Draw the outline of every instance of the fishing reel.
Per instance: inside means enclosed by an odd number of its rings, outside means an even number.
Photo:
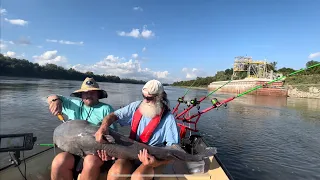
[[[212,100],[211,98],[211,102],[214,108],[215,107],[216,109],[216,107],[220,107],[221,105],[221,104],[218,100],[217,98],[213,98]],[[222,105],[224,106],[222,107],[227,108],[227,104],[226,103]]]
[[[179,97],[177,101],[180,103],[185,103],[184,98],[185,97],[180,97],[180,99]]]
[[[195,99],[191,99],[191,100],[187,102],[187,106],[190,107],[191,105],[196,106],[199,111],[200,107],[199,105],[200,103],[201,102],[196,99],[198,98],[193,98]]]

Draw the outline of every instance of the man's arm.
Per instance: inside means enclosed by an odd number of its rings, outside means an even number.
[[[116,115],[115,115],[114,112],[111,113],[104,118],[101,125],[95,134],[96,141],[100,143],[106,143],[106,142],[103,137],[105,136],[103,135],[108,135],[109,133],[109,129],[108,131],[109,126],[113,123],[118,119]]]
[[[49,105],[49,109],[52,114],[56,116],[57,115],[63,112],[64,114],[65,112],[67,116],[68,114],[67,109],[73,109],[78,107],[80,103],[80,101],[78,100],[72,100],[61,95],[51,95],[47,97],[47,102]]]
[[[139,101],[131,103],[130,104],[126,106],[111,113],[104,118],[100,127],[98,131],[95,133],[96,141],[102,143],[106,141],[104,139],[103,141],[103,136],[109,134],[108,127],[113,123],[118,120],[118,121],[121,126],[126,125],[130,125],[132,120],[132,116],[136,108],[140,103]]]
[[[108,127],[112,124],[117,120],[118,120],[118,118],[113,111],[112,113],[111,113],[106,116],[105,116],[99,129],[101,131],[105,133],[106,132],[108,132]]]

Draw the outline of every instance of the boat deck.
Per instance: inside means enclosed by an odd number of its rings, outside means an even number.
[[[206,173],[190,174],[185,167],[184,163],[183,162],[175,161],[166,165],[163,170],[163,172],[159,174],[155,174],[154,177],[155,180],[188,180],[192,179],[197,180],[207,180],[211,179],[218,180],[229,180],[228,175],[227,177],[226,173],[220,165],[214,156],[212,156],[208,159],[209,163],[205,163],[209,166],[207,167],[206,168]],[[101,173],[99,180],[106,180],[107,176],[107,173]],[[78,179],[79,180],[80,180],[81,174],[79,174]],[[130,175],[126,176],[129,180]]]

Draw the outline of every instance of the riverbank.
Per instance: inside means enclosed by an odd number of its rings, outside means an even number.
[[[289,97],[302,98],[319,99],[320,99],[320,85],[311,85],[301,84],[299,85],[289,85],[287,86],[288,90],[288,95]]]
[[[316,99],[320,99],[320,84],[297,84],[293,85],[287,85],[285,86],[288,91],[288,97],[293,98],[301,98]],[[190,87],[190,89],[208,90],[208,88],[206,87],[200,86],[202,87]],[[176,87],[185,88],[189,88],[189,86],[173,86]],[[220,92],[215,92],[218,93]]]
[[[290,97],[303,98],[309,98],[320,99],[320,75],[318,74],[314,74],[310,75],[294,76],[286,78],[285,85],[284,83],[285,86],[288,90],[288,96]]]

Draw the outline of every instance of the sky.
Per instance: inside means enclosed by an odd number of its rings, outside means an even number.
[[[20,1],[16,0],[1,0],[1,53],[7,56],[26,59],[40,64],[53,63],[68,68],[73,68],[82,72],[91,71],[97,74],[116,75],[122,78],[132,78],[144,80],[155,79],[168,83],[176,81],[193,79],[197,77],[213,76],[218,71],[233,67],[235,56],[249,56],[256,60],[277,61],[277,68],[288,67],[296,69],[305,67],[306,62],[310,60],[320,60],[320,0],[155,0],[96,0],[90,1],[80,0],[57,0],[53,1],[39,0]]]

